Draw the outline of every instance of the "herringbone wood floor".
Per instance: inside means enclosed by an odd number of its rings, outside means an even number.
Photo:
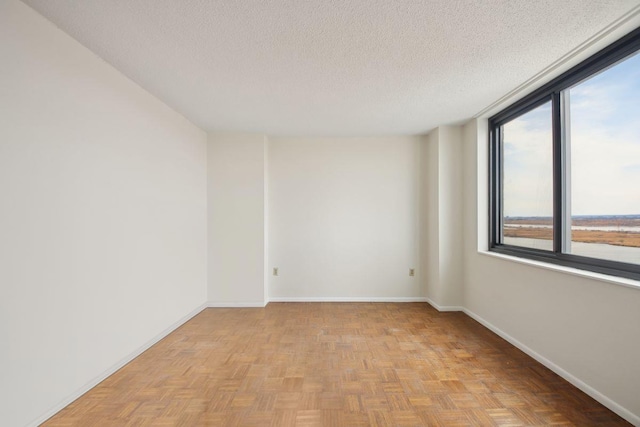
[[[263,309],[207,309],[49,420],[45,426],[443,426],[540,425],[615,426],[628,424],[586,395],[462,313],[440,313],[423,303],[272,303]]]

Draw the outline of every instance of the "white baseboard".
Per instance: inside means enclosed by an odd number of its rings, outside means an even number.
[[[272,302],[426,302],[425,297],[270,297],[269,301]]]
[[[108,369],[90,381],[60,402],[44,414],[32,422],[27,425],[30,427],[36,427],[40,425],[84,394],[147,350],[182,325],[198,314],[206,308],[206,304],[202,304],[175,322],[153,338],[116,363]]]
[[[546,358],[536,352],[519,341],[468,309],[462,308],[463,312],[499,336],[551,370],[588,395],[606,407],[635,426],[640,426],[640,416],[636,415],[601,393],[581,380]]]
[[[425,298],[426,303],[427,302],[433,307],[440,312],[449,312],[464,311],[464,307],[460,306],[441,306],[433,301],[433,300],[429,298]]]
[[[235,301],[227,302],[210,301],[205,305],[210,308],[261,308],[267,305],[268,301],[244,302],[239,302]]]

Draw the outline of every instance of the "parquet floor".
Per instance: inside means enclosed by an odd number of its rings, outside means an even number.
[[[462,313],[440,313],[424,303],[270,303],[266,308],[246,309],[207,309],[50,419],[44,426],[316,426],[514,426],[527,425],[550,426],[620,426],[629,424],[535,361]]]

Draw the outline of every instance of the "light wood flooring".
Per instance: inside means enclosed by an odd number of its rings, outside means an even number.
[[[542,426],[620,426],[629,424],[537,362],[462,313],[440,313],[423,303],[271,303],[266,308],[244,309],[206,309],[167,337],[64,409],[43,425],[48,427],[63,426],[491,426],[537,425]]]

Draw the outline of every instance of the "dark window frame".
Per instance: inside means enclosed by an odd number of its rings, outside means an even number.
[[[620,39],[495,115],[489,119],[489,250],[494,252],[621,277],[640,280],[640,264],[634,264],[562,253],[563,232],[566,228],[565,217],[566,184],[564,179],[565,147],[563,136],[566,128],[563,113],[563,91],[612,66],[640,50],[640,27]],[[502,243],[502,190],[503,158],[501,129],[503,125],[549,101],[552,105],[553,195],[553,251],[521,247]]]

